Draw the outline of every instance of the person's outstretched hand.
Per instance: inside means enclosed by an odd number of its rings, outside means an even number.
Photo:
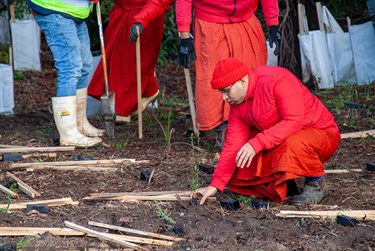
[[[190,197],[191,199],[195,198],[198,194],[202,195],[202,198],[200,200],[200,205],[204,204],[205,200],[206,202],[207,197],[213,196],[217,191],[217,188],[216,188],[212,186],[208,186],[206,187],[200,188],[196,190],[192,193]]]
[[[274,52],[274,53],[276,56],[280,54],[281,50],[281,36],[279,30],[279,26],[270,26],[269,29],[269,44],[271,48],[273,48],[273,44],[274,42],[276,46]]]
[[[192,38],[180,38],[179,41],[180,47],[178,55],[178,63],[182,65],[186,69],[190,67],[191,63],[192,65],[196,59],[196,54],[194,45],[193,40]]]
[[[236,162],[238,167],[242,168],[246,166],[247,167],[249,167],[255,154],[256,154],[254,149],[253,148],[250,143],[246,142],[238,152],[236,156]]]
[[[143,27],[141,23],[137,22],[133,24],[130,29],[129,41],[131,42],[135,42],[137,40],[138,36],[136,29],[137,25],[139,28],[139,35],[141,35],[143,31],[144,28]]]

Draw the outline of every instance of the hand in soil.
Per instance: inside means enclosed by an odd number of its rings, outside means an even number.
[[[217,192],[217,188],[216,188],[212,186],[208,186],[206,187],[200,188],[196,190],[192,193],[190,197],[191,199],[196,198],[200,195],[202,196],[201,200],[200,201],[200,205],[203,205],[207,197],[213,196]]]

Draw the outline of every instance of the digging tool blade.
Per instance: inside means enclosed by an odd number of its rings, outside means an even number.
[[[97,17],[99,29],[100,41],[102,57],[103,73],[104,76],[105,92],[101,97],[102,108],[102,112],[104,116],[104,118],[106,129],[108,136],[113,137],[114,137],[115,116],[114,111],[115,95],[113,92],[109,92],[108,77],[106,59],[106,55],[105,51],[103,31],[102,24],[100,4],[100,1],[98,1],[96,7],[97,13]]]
[[[101,96],[102,107],[102,111],[104,116],[104,120],[107,134],[111,137],[114,137],[115,116],[115,115],[113,112],[114,99],[115,95],[113,92],[109,92],[109,95],[106,93]]]

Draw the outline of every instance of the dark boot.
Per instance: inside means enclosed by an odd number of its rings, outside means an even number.
[[[318,204],[325,197],[328,192],[328,190],[326,187],[325,181],[325,177],[323,176],[321,180],[312,182],[306,180],[305,183],[305,187],[303,192],[299,195],[293,196],[291,202],[292,205],[299,206],[303,206],[310,203],[314,204]]]

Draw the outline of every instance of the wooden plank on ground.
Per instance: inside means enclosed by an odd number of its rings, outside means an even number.
[[[66,226],[72,229],[80,231],[95,237],[99,239],[109,241],[120,245],[123,246],[135,249],[136,250],[147,251],[150,249],[145,248],[127,241],[121,240],[117,238],[110,237],[103,234],[94,230],[78,225],[68,221],[66,221],[64,222]]]
[[[81,171],[100,172],[116,172],[118,167],[118,164],[113,165],[115,166],[110,167],[106,167],[88,166],[48,166],[32,167],[24,169],[25,171],[29,172],[42,169],[46,170],[50,170],[69,171]]]
[[[115,197],[131,195],[136,196],[150,196],[165,195],[172,196],[176,194],[177,194],[180,196],[188,196],[193,192],[191,191],[150,191],[146,192],[134,192],[106,193],[94,193],[90,194],[90,197],[104,198],[111,197]]]
[[[61,198],[59,199],[54,199],[37,201],[33,201],[18,203],[11,203],[9,206],[8,210],[26,209],[26,205],[29,204],[46,204],[50,207],[60,206],[65,205],[77,205],[80,203],[76,201],[74,201],[70,198]],[[8,204],[0,204],[0,208],[2,208],[6,209],[8,206]]]
[[[13,198],[18,199],[19,197],[20,196],[16,193],[12,191],[4,186],[0,184],[0,190],[6,194],[11,196]]]
[[[175,195],[167,195],[147,196],[138,196],[126,195],[128,196],[108,197],[103,197],[105,198],[99,197],[85,197],[82,199],[87,200],[113,200],[132,201],[155,201],[153,200],[162,201],[176,201],[178,200]],[[206,201],[215,201],[217,197],[207,197]],[[182,200],[186,201],[191,200],[190,197],[180,197],[180,200]]]
[[[359,172],[363,172],[364,169],[333,169],[331,170],[325,170],[323,171],[327,174],[333,174],[346,173]]]
[[[371,136],[375,136],[375,130],[368,130],[364,131],[361,131],[357,132],[347,133],[341,134],[341,139],[354,138],[366,137],[370,135]]]
[[[294,211],[280,210],[280,212],[275,215],[279,217],[290,218],[305,218],[310,217],[315,218],[326,217],[333,218],[337,216],[338,215],[344,215],[358,219],[363,220],[375,220],[375,210],[349,210],[327,211]]]
[[[31,187],[29,186],[17,177],[9,172],[6,172],[6,175],[16,181],[18,185],[19,189],[31,198],[41,197],[41,194],[35,190]]]
[[[0,148],[0,153],[11,153],[30,152],[59,152],[74,151],[75,149],[75,147],[70,147],[66,146],[68,147],[24,147],[6,148]]]
[[[0,227],[0,237],[7,236],[32,236],[38,234],[40,235],[47,232],[53,235],[58,236],[85,236],[86,233],[68,228],[48,228],[26,227]],[[137,237],[133,236],[115,234],[105,233],[101,233],[105,236],[135,243],[144,244],[163,246],[167,246],[171,247],[175,244],[173,242],[155,239]],[[88,236],[92,236],[89,233]]]
[[[119,164],[138,164],[149,163],[149,160],[145,160],[137,161],[134,159],[113,159],[111,160],[99,160],[77,161],[62,161],[50,162],[28,163],[14,163],[13,162],[9,169],[15,169],[36,168],[34,169],[40,168],[38,169],[54,166],[115,166]]]
[[[142,236],[146,236],[155,238],[173,241],[185,241],[185,239],[176,237],[159,234],[158,234],[151,232],[147,232],[139,230],[112,225],[108,224],[91,221],[90,221],[87,223],[91,226],[101,227],[104,228],[108,229],[115,230],[128,233],[137,234]]]

